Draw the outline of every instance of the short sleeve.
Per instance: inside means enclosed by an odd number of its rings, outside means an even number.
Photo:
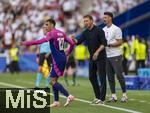
[[[117,28],[115,31],[115,39],[122,39],[122,32],[120,28]]]

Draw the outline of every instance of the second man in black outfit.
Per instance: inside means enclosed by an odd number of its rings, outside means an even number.
[[[74,39],[77,45],[80,44],[85,41],[87,44],[89,51],[90,55],[89,70],[89,79],[92,85],[95,94],[96,100],[95,98],[92,102],[92,104],[104,104],[106,93],[106,54],[105,47],[107,44],[107,40],[106,42],[104,31],[98,27],[93,24],[93,20],[92,16],[88,15],[85,15],[83,19],[84,19],[84,24],[86,28],[81,34],[79,39],[78,40]],[[75,36],[73,35],[70,37],[75,38]]]

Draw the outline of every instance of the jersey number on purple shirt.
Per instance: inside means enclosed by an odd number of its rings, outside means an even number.
[[[59,44],[59,50],[64,50],[64,38],[58,38],[57,40]]]

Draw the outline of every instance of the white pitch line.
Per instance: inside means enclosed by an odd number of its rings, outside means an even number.
[[[150,104],[148,101],[135,99],[128,99],[131,101],[135,101],[141,103],[143,103]],[[25,81],[20,81],[20,79],[19,79],[15,81],[18,82],[31,84],[33,85],[34,83],[33,82]],[[106,95],[106,97],[111,97],[108,95]],[[79,101],[78,98],[77,101]],[[87,102],[88,104],[88,101]]]
[[[141,101],[143,100],[139,101],[139,102],[144,103],[147,101]]]
[[[143,113],[141,112],[132,110],[124,108],[118,107],[107,105],[99,105],[102,106],[113,109],[127,112],[132,113]],[[0,81],[0,85],[11,87],[20,88],[26,88],[18,85],[16,85],[7,83],[1,82]],[[90,103],[90,101],[85,100],[77,98],[74,99],[77,101],[78,101],[86,103]],[[60,97],[65,98],[67,98],[61,95],[60,96]],[[54,95],[52,94],[50,93],[50,95]]]
[[[0,81],[0,85],[1,85],[5,86],[10,87],[10,86],[16,88],[26,88],[24,87],[20,87],[22,86],[12,84],[1,82]]]
[[[113,109],[127,112],[132,113],[143,113],[141,112],[132,110],[124,108],[118,107],[107,105],[100,105],[98,106],[102,106]],[[89,101],[77,98],[74,99],[77,101],[78,101],[90,104],[92,102]],[[61,95],[60,97],[65,98],[67,98]],[[52,95],[53,97],[53,94],[49,94]]]
[[[130,99],[128,100],[134,101],[137,99]]]

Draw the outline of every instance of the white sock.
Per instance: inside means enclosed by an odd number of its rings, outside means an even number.
[[[117,98],[116,94],[112,94],[112,97],[116,99],[117,99]]]
[[[126,97],[127,97],[126,93],[123,93],[123,96]]]
[[[59,104],[59,101],[54,101],[54,103]]]

